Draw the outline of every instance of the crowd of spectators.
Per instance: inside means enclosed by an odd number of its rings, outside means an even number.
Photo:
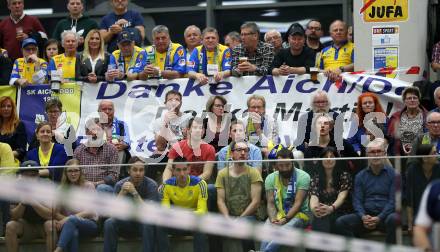
[[[297,146],[284,146],[280,143],[279,122],[267,113],[265,96],[251,95],[247,101],[247,117],[237,118],[230,113],[227,100],[222,96],[211,96],[206,105],[206,117],[194,117],[181,111],[183,100],[179,91],[169,91],[165,96],[166,111],[153,124],[156,147],[152,157],[163,164],[151,166],[137,156],[131,156],[130,126],[115,117],[115,107],[112,101],[102,100],[96,109],[101,117],[88,119],[85,125],[86,139],[66,143],[65,139],[77,139],[72,126],[67,123],[63,106],[57,98],[46,102],[47,122],[38,123],[33,140],[28,143],[24,124],[18,116],[15,100],[0,96],[0,166],[12,168],[21,165],[19,177],[51,179],[62,188],[74,186],[130,198],[137,202],[160,201],[164,207],[180,206],[201,214],[218,212],[228,218],[243,218],[253,221],[267,219],[266,224],[314,230],[350,236],[360,236],[373,230],[386,231],[386,243],[395,243],[398,216],[394,210],[396,179],[393,163],[385,156],[436,155],[440,154],[440,87],[433,92],[438,107],[429,112],[420,104],[421,94],[417,87],[407,87],[402,94],[404,108],[387,117],[376,94],[364,93],[358,97],[356,115],[358,122],[350,127],[350,137],[344,139],[335,133],[338,114],[331,109],[331,100],[324,91],[317,91],[310,97],[311,110],[299,118],[298,135],[305,137]],[[193,25],[187,27],[183,34],[185,46],[171,41],[169,28],[161,24],[152,29],[153,44],[144,48],[145,30],[142,17],[137,11],[128,9],[128,0],[111,0],[113,11],[105,16],[99,25],[83,14],[85,3],[81,0],[67,0],[69,16],[59,21],[50,40],[38,19],[23,13],[24,0],[7,0],[11,15],[0,23],[0,73],[11,73],[6,77],[0,75],[1,80],[18,87],[49,83],[57,78],[62,83],[78,81],[96,83],[101,81],[167,79],[188,77],[202,84],[215,83],[230,76],[308,74],[315,66],[332,81],[338,80],[343,72],[353,71],[355,47],[348,34],[349,29],[345,21],[335,20],[328,29],[333,42],[328,46],[322,45],[323,28],[319,20],[313,19],[304,27],[296,23],[290,26],[284,39],[279,31],[272,30],[264,34],[263,42],[258,25],[251,22],[244,23],[238,32],[229,32],[221,45],[219,32],[213,27],[200,28]],[[98,215],[90,212],[73,212],[67,209],[52,209],[37,202],[29,203],[0,201],[8,251],[18,251],[18,240],[46,237],[48,251],[78,251],[78,237],[93,237],[98,235]],[[403,177],[403,201],[408,210],[408,231],[412,232],[414,221],[421,204],[422,193],[431,181],[440,178],[438,159],[434,157],[405,159]],[[104,251],[117,251],[117,236],[141,236],[144,251],[169,251],[168,234],[179,234],[183,232],[108,217],[103,223]],[[212,246],[216,239],[197,232],[194,236],[194,251],[216,251],[223,246]],[[325,158],[321,161],[306,161],[303,170],[294,160],[294,153],[302,153],[305,158]],[[265,251],[278,251],[280,246],[272,241],[262,241],[260,250]],[[367,161],[355,160],[335,161],[339,157],[373,157]],[[255,250],[253,241],[240,241],[244,251]],[[0,170],[2,175],[15,175],[16,169]],[[272,165],[262,164],[265,159],[278,160]],[[433,58],[437,59],[439,52],[435,49]],[[66,166],[56,170],[51,166]],[[129,163],[128,169],[119,165]]]

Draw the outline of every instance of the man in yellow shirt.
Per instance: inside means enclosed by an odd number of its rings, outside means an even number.
[[[152,31],[154,45],[146,47],[145,49],[148,55],[149,63],[145,68],[143,72],[143,76],[139,79],[156,78],[163,78],[168,79],[181,78],[186,72],[186,51],[181,44],[171,42],[168,28],[163,25],[155,26]]]
[[[207,207],[208,191],[206,182],[198,177],[189,175],[190,169],[184,162],[187,162],[186,158],[178,157],[174,160],[172,167],[174,177],[171,178],[164,182],[163,190],[162,206],[169,207],[172,205],[189,209],[193,211],[197,214],[203,214],[207,213]],[[194,233],[193,250],[195,252],[201,252],[208,251],[208,246],[206,234]],[[166,233],[171,233],[175,234],[180,232],[176,230],[165,230],[159,229],[160,239],[165,248],[165,251],[169,251],[169,241]]]
[[[61,34],[62,42],[65,53],[54,56],[49,63],[48,71],[52,79],[55,79],[54,73],[62,80],[62,83],[72,82],[75,81],[76,71],[80,67],[76,65],[81,63],[77,59],[77,52],[79,36],[76,32],[72,31],[65,31]]]
[[[24,40],[23,39],[22,48],[23,57],[15,60],[11,74],[9,84],[11,85],[15,85],[20,87],[24,87],[30,84],[44,84],[47,80],[47,65],[46,61],[38,57],[38,46],[36,40],[32,38],[28,38]]]
[[[346,23],[340,20],[335,20],[330,26],[330,35],[333,41],[332,45],[325,47],[317,58],[317,67],[324,70],[324,74],[332,80],[336,80],[342,72],[350,72],[354,70],[354,44],[347,40],[348,27],[347,27]]]

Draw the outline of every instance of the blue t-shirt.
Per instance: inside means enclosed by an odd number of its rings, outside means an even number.
[[[122,15],[116,15],[114,12],[110,13],[103,17],[100,25],[100,29],[104,29],[108,30],[116,21],[120,19],[124,19],[128,21],[128,24],[122,29],[128,29],[133,28],[136,26],[142,26],[144,25],[144,21],[142,15],[138,12],[132,10],[128,10],[127,12]],[[117,37],[116,35],[109,41],[108,45],[107,50],[110,53],[117,49],[117,43],[116,39]],[[142,45],[137,45],[140,46]]]
[[[159,201],[159,197],[157,188],[157,183],[153,180],[149,178],[144,176],[143,181],[137,187],[135,186],[136,190],[141,198],[145,200],[158,201]],[[128,177],[117,182],[115,186],[115,191],[113,192],[117,195],[121,191],[123,184],[131,179],[132,178]],[[128,198],[133,196],[131,194],[127,194]]]

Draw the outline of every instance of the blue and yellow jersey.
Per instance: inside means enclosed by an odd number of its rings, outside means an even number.
[[[157,52],[154,46],[149,46],[145,48],[149,58],[149,62],[155,66],[160,68],[161,71],[168,70],[173,70],[178,72],[182,74],[186,74],[186,51],[183,46],[177,43],[171,43],[167,51],[163,53]]]
[[[218,45],[215,50],[211,52],[207,51],[204,46],[199,46],[194,49],[187,64],[187,71],[189,72],[191,71],[207,74],[207,64],[214,64],[218,65],[219,72],[231,69],[231,50],[227,47],[223,45],[219,44]]]
[[[19,58],[15,60],[11,74],[10,79],[10,84],[12,85],[18,79],[26,79],[29,83],[36,84],[42,84],[46,82],[47,82],[47,63],[44,59],[38,58],[39,60],[40,65],[39,69],[37,69],[34,62],[30,63],[29,62],[25,62],[25,58]],[[40,70],[42,70],[40,78],[35,78],[38,77],[33,75],[38,72]]]
[[[162,205],[168,207],[173,205],[194,210],[195,213],[199,214],[203,214],[207,212],[207,207],[208,191],[206,182],[200,178],[195,176],[188,175],[187,182],[187,186],[183,187],[184,188],[178,186],[176,177],[172,177],[165,182],[163,188],[163,194]]]
[[[144,49],[140,48],[141,47],[134,46],[134,51],[132,56],[124,57],[121,55],[121,51],[120,50],[116,50],[111,54],[109,62],[109,65],[113,64],[118,67],[121,63],[123,66],[125,74],[130,73],[137,73],[142,72],[145,67],[148,63],[148,58],[147,54]]]
[[[68,80],[75,80],[75,74],[76,56],[72,57],[68,57],[64,54],[61,54],[54,56],[49,63],[48,72],[50,75],[52,71],[60,69],[62,70],[62,78]]]
[[[317,67],[324,70],[331,69],[336,69],[342,66],[348,65],[354,62],[354,48],[355,48],[354,44],[350,42],[346,42],[341,48],[337,48],[333,45],[323,48],[317,60]]]

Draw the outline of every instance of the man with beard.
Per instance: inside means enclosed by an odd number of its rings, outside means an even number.
[[[286,148],[283,148],[277,152],[277,158],[279,161],[275,164],[277,171],[276,171],[268,175],[265,181],[265,186],[267,201],[267,208],[268,218],[266,223],[278,226],[283,226],[292,228],[305,228],[309,223],[311,215],[309,207],[309,201],[307,195],[310,184],[310,176],[305,172],[299,169],[295,168],[292,161],[283,161],[283,159],[293,159],[293,153]],[[278,251],[281,245],[277,244],[272,241],[263,241],[260,250],[263,251]]]
[[[306,46],[313,50],[315,54],[320,52],[324,47],[324,46],[320,41],[320,39],[323,35],[322,25],[321,25],[320,21],[313,19],[307,24],[306,29]]]
[[[260,204],[262,184],[263,180],[260,173],[255,169],[247,165],[245,161],[248,159],[249,148],[247,143],[243,141],[237,142],[232,141],[231,145],[232,161],[244,161],[242,162],[234,162],[228,165],[226,169],[221,170],[218,174],[215,184],[217,191],[217,202],[219,211],[224,217],[239,218],[243,218],[251,220],[255,220],[255,215]],[[253,241],[243,241],[243,250],[248,251],[254,249]]]
[[[143,79],[142,71],[147,64],[147,60],[148,60],[146,52],[142,48],[135,46],[135,44],[132,33],[128,31],[124,31],[119,34],[117,40],[117,44],[120,50],[116,50],[111,54],[108,67],[108,70],[106,74],[106,81],[113,81],[116,79],[122,80],[125,79],[128,81]]]
[[[119,175],[119,167],[111,164],[118,164],[118,150],[113,144],[106,142],[103,138],[104,132],[98,118],[91,118],[86,121],[85,131],[87,136],[87,140],[76,148],[74,152],[73,158],[78,159],[81,165],[103,165],[99,167],[94,166],[92,167],[83,167],[85,179],[91,182],[95,185],[97,191],[101,191],[113,193],[114,189],[113,187]]]

